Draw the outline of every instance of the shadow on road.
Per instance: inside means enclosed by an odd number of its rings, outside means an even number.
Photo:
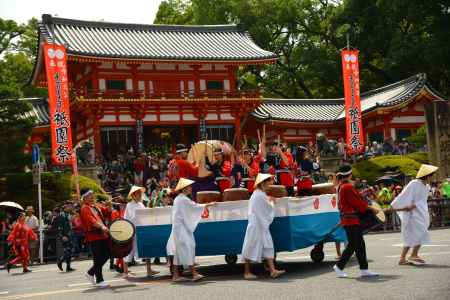
[[[372,283],[384,283],[388,281],[395,280],[396,280],[402,277],[398,275],[379,275],[381,276],[373,277],[361,277],[355,278],[356,281]]]

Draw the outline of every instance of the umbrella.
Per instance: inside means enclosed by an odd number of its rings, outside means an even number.
[[[19,210],[24,211],[23,207],[19,204],[14,202],[8,201],[4,201],[6,202],[0,202],[0,206],[2,207],[9,208],[13,208]]]
[[[390,176],[385,176],[387,175],[383,176],[379,178],[375,181],[376,184],[383,183],[387,184],[392,183],[400,183],[400,181]]]

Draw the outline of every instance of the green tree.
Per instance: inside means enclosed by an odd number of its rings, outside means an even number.
[[[186,1],[168,0],[162,2],[155,22],[173,24],[212,24],[231,23],[242,24],[259,46],[279,55],[279,60],[273,65],[266,66],[262,72],[260,67],[251,66],[240,68],[240,85],[248,87],[259,85],[264,87],[266,96],[293,98],[322,98],[343,96],[340,50],[346,45],[346,34],[350,35],[351,45],[360,49],[360,67],[362,91],[382,86],[421,72],[427,73],[434,87],[445,94],[450,94],[450,44],[448,30],[450,26],[450,0],[423,1],[419,0],[383,0],[375,1],[343,0],[196,0]]]
[[[0,149],[2,149],[2,154],[0,157],[0,173],[22,171],[25,165],[29,163],[29,159],[23,152],[24,147],[31,133],[35,120],[27,116],[27,112],[32,108],[26,100],[17,100],[22,97],[46,96],[46,90],[31,87],[29,83],[37,50],[37,19],[30,20],[27,25],[19,25],[14,21],[0,19],[0,53],[1,57],[0,62]]]

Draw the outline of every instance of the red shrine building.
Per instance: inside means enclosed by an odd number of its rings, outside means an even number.
[[[235,25],[202,26],[146,25],[83,21],[58,18],[43,14],[39,27],[39,50],[32,79],[32,85],[47,87],[42,46],[44,42],[65,45],[68,57],[67,63],[70,94],[70,110],[74,145],[82,141],[89,140],[93,142],[97,157],[107,156],[133,147],[138,150],[157,145],[183,143],[189,145],[202,138],[226,140],[239,148],[243,134],[256,138],[256,130],[266,123],[268,140],[275,140],[278,136],[289,144],[304,143],[315,139],[316,133],[323,133],[334,139],[345,136],[344,99],[263,99],[259,90],[243,90],[238,87],[237,72],[239,66],[268,64],[275,63],[277,56],[258,47],[245,30]],[[404,80],[361,94],[361,105],[363,124],[368,140],[382,140],[387,137],[398,139],[408,136],[425,123],[424,106],[435,100],[445,99],[428,84],[425,74],[419,74]],[[28,99],[33,104],[29,115],[36,117],[36,126],[30,139],[30,144],[47,140],[50,131],[47,99]]]
[[[136,146],[142,149],[159,141],[191,144],[203,136],[212,139],[227,140],[240,147],[241,121],[262,102],[259,90],[242,90],[238,88],[236,79],[238,66],[247,65],[272,64],[277,60],[276,55],[260,48],[254,43],[248,33],[236,25],[201,26],[147,25],[95,22],[57,18],[43,14],[39,27],[39,51],[31,84],[47,87],[43,50],[43,42],[65,45],[68,57],[67,66],[69,85],[73,144],[88,139],[92,139],[97,156],[105,155]],[[47,100],[34,100],[33,113],[40,122],[36,128],[32,140],[40,139],[39,135],[49,131]]]
[[[425,124],[425,106],[434,101],[445,100],[443,96],[433,89],[428,82],[425,74],[419,74],[403,80],[374,90],[361,93],[361,107],[363,127],[366,141],[376,141],[381,142],[387,138],[398,140],[409,136],[414,133],[417,129]],[[273,140],[279,137],[288,144],[305,143],[315,140],[317,134],[322,133],[331,139],[337,139],[345,136],[345,121],[344,99],[264,99],[261,105],[256,108],[251,114],[251,119],[246,126],[250,132],[266,123],[268,129],[267,138]]]

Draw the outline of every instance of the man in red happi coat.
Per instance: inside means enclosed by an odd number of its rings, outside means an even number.
[[[177,182],[181,178],[193,179],[193,178],[198,176],[198,166],[187,161],[188,153],[188,148],[183,144],[176,144],[176,155],[173,160],[169,164],[169,179],[173,182]]]
[[[281,185],[285,186],[289,196],[294,196],[294,181],[293,170],[295,170],[294,162],[292,154],[288,150],[287,145],[281,145],[279,152],[281,160],[280,159],[279,167],[276,171],[279,177]]]
[[[221,192],[232,187],[231,175],[232,167],[233,167],[231,161],[225,159],[223,150],[220,148],[214,149],[214,155],[215,163],[211,164],[207,159],[206,163],[214,175],[215,180],[220,191]]]
[[[366,248],[359,216],[369,210],[371,210],[374,214],[379,213],[377,209],[368,205],[367,201],[364,200],[351,181],[352,171],[351,165],[347,164],[343,164],[339,169],[337,176],[340,181],[340,184],[337,191],[338,197],[338,206],[341,217],[341,224],[345,231],[347,236],[348,243],[339,260],[333,268],[339,278],[344,278],[348,275],[343,271],[347,263],[353,254],[356,254],[358,261],[362,277],[369,277],[378,276],[378,274],[368,270],[368,265],[366,253]]]
[[[23,267],[23,273],[32,272],[27,268],[29,261],[30,257],[29,246],[29,240],[37,240],[37,237],[33,230],[26,225],[25,220],[25,214],[21,213],[17,221],[13,226],[12,230],[7,239],[8,242],[11,243],[14,253],[16,257],[7,263],[6,267],[9,274],[9,272],[11,267],[17,263],[21,263]]]

